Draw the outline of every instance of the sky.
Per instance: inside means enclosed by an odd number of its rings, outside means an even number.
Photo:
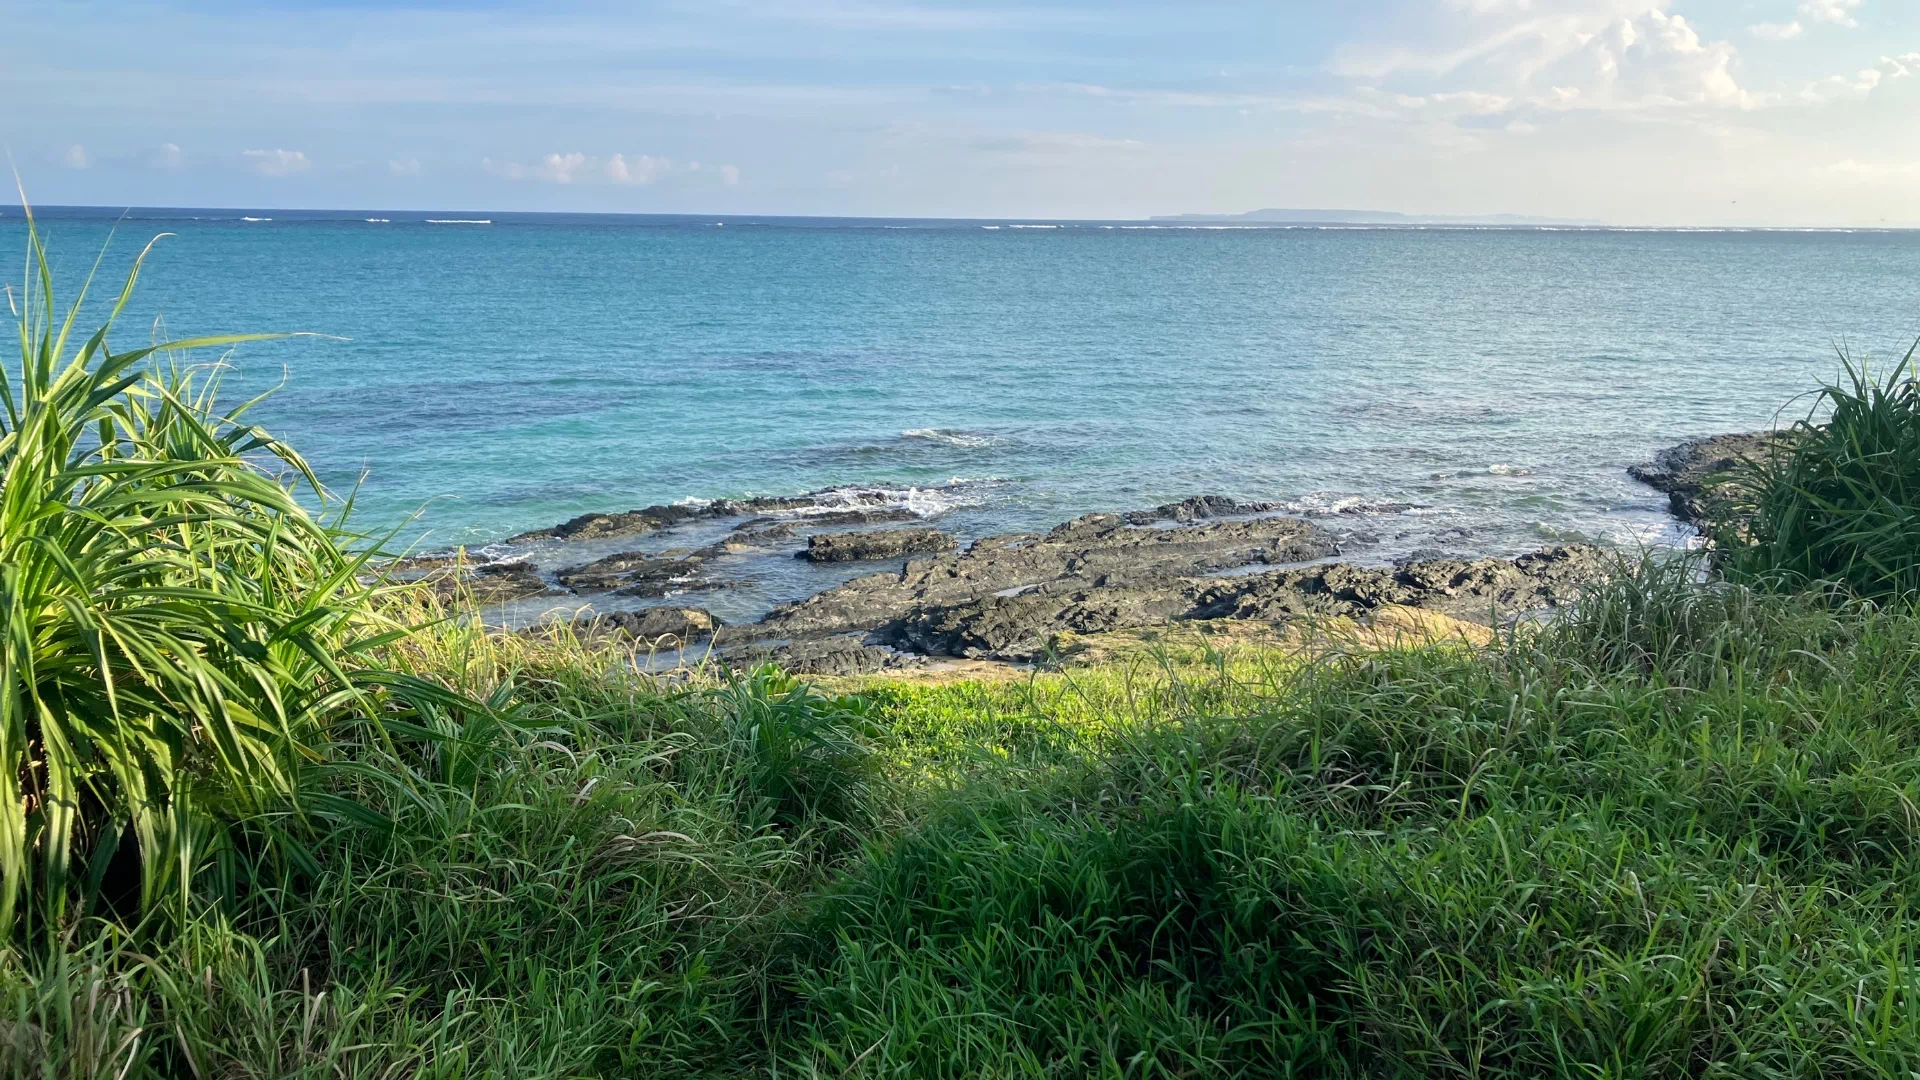
[[[1528,214],[1647,225],[1920,226],[1920,0],[1104,0],[636,0],[626,3],[512,0],[294,0],[175,2],[0,0],[0,139],[34,202],[54,204],[1092,218],[1282,207],[1379,209],[1421,214]]]

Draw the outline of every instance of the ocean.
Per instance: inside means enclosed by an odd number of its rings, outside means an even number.
[[[1131,222],[983,222],[402,212],[51,209],[40,214],[64,284],[74,285],[112,234],[103,274],[115,284],[143,243],[163,231],[116,343],[143,343],[158,319],[170,335],[302,330],[324,335],[241,347],[230,359],[229,400],[279,386],[253,417],[297,447],[337,491],[357,490],[356,525],[397,530],[420,550],[489,544],[581,514],[690,500],[874,485],[961,536],[1041,529],[1087,511],[1136,509],[1208,492],[1340,515],[1350,558],[1381,562],[1417,550],[1500,555],[1582,538],[1631,545],[1684,543],[1660,495],[1631,481],[1624,468],[1684,438],[1760,427],[1799,415],[1788,402],[1837,371],[1836,347],[1891,362],[1920,331],[1920,232],[1155,226]],[[788,552],[713,606],[738,619],[852,573],[797,564]],[[0,272],[19,283],[25,230],[16,208],[0,215]]]

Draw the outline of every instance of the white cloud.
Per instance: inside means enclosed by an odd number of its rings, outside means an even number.
[[[570,184],[574,181],[575,175],[588,165],[589,160],[587,156],[576,151],[564,154],[551,153],[531,171],[539,179],[560,184]]]
[[[641,154],[629,159],[620,153],[615,153],[606,161],[605,172],[608,179],[615,184],[649,184],[657,177],[672,170],[671,160]]]
[[[1805,28],[1798,20],[1781,23],[1763,23],[1754,25],[1748,28],[1752,34],[1765,40],[1774,41],[1786,41],[1799,36]]]
[[[1880,65],[1887,70],[1888,77],[1896,79],[1909,77],[1920,70],[1920,51],[1895,57],[1881,57]]]
[[[1803,0],[1799,8],[1801,14],[1817,22],[1829,22],[1848,27],[1858,27],[1858,21],[1852,16],[1852,12],[1862,4],[1863,0]]]
[[[671,159],[643,154],[616,153],[604,158],[575,151],[549,153],[537,164],[527,166],[514,162],[482,158],[482,168],[490,174],[513,180],[533,179],[563,185],[604,183],[623,185],[647,185],[675,170]]]
[[[1836,75],[1809,84],[1802,92],[1802,99],[1819,103],[1852,98],[1865,98],[1883,81],[1883,74],[1877,69],[1863,69],[1852,76]]]
[[[1908,53],[1897,57],[1881,57],[1875,67],[1862,69],[1852,75],[1835,75],[1808,84],[1799,95],[1804,102],[1822,103],[1840,100],[1866,98],[1888,80],[1909,77],[1920,71],[1920,53]]]
[[[1877,184],[1911,180],[1920,177],[1920,162],[1893,163],[1879,162],[1866,162],[1849,158],[1815,170],[1818,176],[1859,184]]]
[[[1759,100],[1740,85],[1733,72],[1739,50],[1729,42],[1704,39],[1688,18],[1668,10],[1670,0],[1562,0],[1548,5],[1537,0],[1447,0],[1457,20],[1443,26],[1436,45],[1349,47],[1337,51],[1329,68],[1334,74],[1368,82],[1418,80],[1443,83],[1454,94],[1477,94],[1488,106],[1497,98],[1550,108],[1639,109],[1690,106],[1752,107]]]
[[[265,150],[253,149],[244,151],[242,155],[251,170],[266,177],[281,177],[307,171],[312,164],[304,152],[281,149]]]
[[[154,168],[171,169],[182,167],[184,161],[184,155],[180,147],[173,143],[164,143],[152,150],[147,156],[147,163]]]
[[[422,165],[418,159],[408,158],[404,159],[392,159],[388,161],[388,169],[392,175],[400,177],[417,177],[422,175]]]
[[[90,168],[93,163],[93,159],[85,146],[77,143],[68,147],[62,154],[62,161],[65,166],[71,169],[82,170]]]
[[[1437,104],[1454,107],[1458,111],[1471,115],[1493,115],[1508,111],[1515,102],[1507,96],[1477,91],[1459,91],[1433,94],[1430,100]]]
[[[740,182],[741,170],[737,167],[730,164],[720,165],[718,170],[724,183],[729,186],[735,186]]]

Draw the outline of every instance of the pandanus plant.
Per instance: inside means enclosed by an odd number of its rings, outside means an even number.
[[[0,369],[0,940],[34,920],[56,928],[76,902],[97,895],[110,868],[137,865],[140,911],[187,901],[197,873],[212,865],[234,866],[233,824],[247,822],[249,853],[299,848],[289,826],[315,807],[351,815],[353,808],[323,793],[302,794],[302,771],[325,760],[329,725],[346,713],[368,720],[366,690],[389,679],[358,664],[395,634],[369,615],[377,589],[364,583],[365,562],[336,527],[301,504],[302,494],[326,506],[325,492],[301,456],[243,418],[251,404],[218,412],[219,364],[198,368],[183,363],[189,350],[220,349],[268,335],[201,337],[116,351],[108,343],[153,244],[137,258],[100,326],[84,337],[76,333],[87,290],[63,313],[56,308],[47,251],[29,216],[26,282],[9,303],[19,328],[20,367]]]
[[[1784,432],[1782,450],[1747,463],[1734,473],[1732,512],[1716,535],[1727,571],[1733,576],[1792,589],[1839,586],[1845,593],[1883,603],[1920,602],[1920,366],[1920,344],[1879,373],[1841,353],[1842,376],[1814,392],[1808,413]]]

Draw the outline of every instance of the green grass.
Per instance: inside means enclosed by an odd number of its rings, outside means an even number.
[[[1317,666],[1245,717],[1190,715],[1128,731],[1038,790],[983,789],[949,803],[835,883],[815,917],[802,973],[791,1065],[833,1075],[1904,1076],[1920,1063],[1920,976],[1911,929],[1920,774],[1912,700],[1917,627],[1910,617],[1835,615],[1825,606],[1722,590],[1706,641],[1689,627],[1697,593],[1654,576],[1612,588],[1575,621],[1484,656],[1415,651]],[[1679,643],[1720,655],[1695,670],[1647,663]],[[1622,620],[1606,603],[1631,596],[1642,617]]]
[[[361,583],[341,532],[302,511],[290,488],[247,462],[275,445],[143,354],[68,345],[48,305],[23,334],[26,382],[10,393],[1,459],[11,828],[0,870],[19,905],[0,947],[0,1074],[36,1078],[1111,1077],[1888,1077],[1919,1075],[1920,612],[1772,571],[1746,575],[1768,589],[1711,580],[1687,560],[1629,566],[1556,620],[1493,641],[1285,652],[1164,647],[1100,666],[1001,682],[862,681],[823,692],[771,670],[668,678],[640,674],[620,648],[567,636],[496,635],[421,593]],[[98,902],[124,832],[145,862],[146,905]]]
[[[1573,618],[1495,645],[1107,668],[994,684],[869,683],[858,706],[765,674],[732,683],[663,683],[631,671],[618,650],[483,635],[456,621],[430,624],[386,659],[431,671],[475,698],[511,686],[510,721],[460,743],[470,765],[440,784],[442,742],[352,751],[408,785],[338,773],[330,790],[391,818],[391,831],[340,827],[308,845],[319,871],[143,947],[99,921],[74,924],[63,949],[0,964],[0,996],[16,1045],[99,1045],[98,1065],[29,1075],[386,1076],[1907,1076],[1920,1066],[1920,963],[1913,932],[1920,801],[1920,617],[1727,586],[1699,588],[1690,573],[1652,567],[1595,593]],[[742,734],[773,722],[820,735],[762,742]]]

